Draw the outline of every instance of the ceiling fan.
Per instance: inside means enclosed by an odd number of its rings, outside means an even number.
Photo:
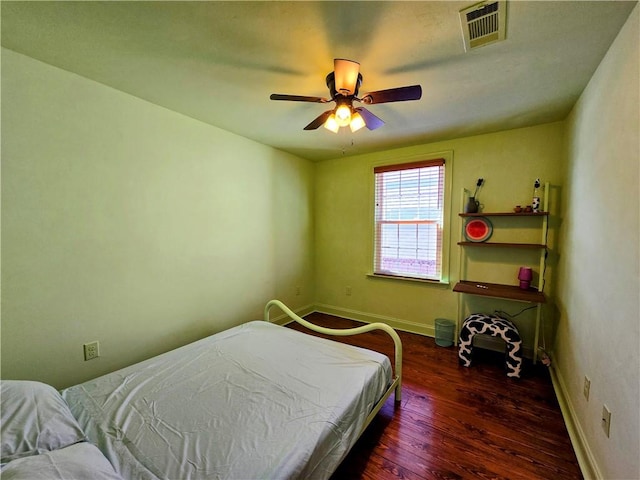
[[[326,84],[329,89],[331,98],[281,94],[272,94],[269,99],[276,100],[323,103],[336,102],[335,108],[324,112],[305,127],[304,130],[314,130],[322,125],[336,134],[340,127],[350,126],[352,133],[365,126],[371,131],[384,125],[384,121],[363,107],[354,107],[353,102],[360,102],[367,105],[402,101],[419,100],[422,94],[421,85],[415,85],[382,90],[368,93],[361,98],[358,98],[358,92],[362,82],[362,76],[359,72],[360,63],[344,59],[334,59],[334,71],[329,73],[326,78]]]

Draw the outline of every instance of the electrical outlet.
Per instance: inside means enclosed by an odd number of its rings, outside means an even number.
[[[585,375],[584,380],[583,393],[585,398],[588,402],[589,399],[590,389],[590,379],[586,376]]]
[[[346,286],[345,289],[345,295],[347,296],[351,296],[352,294],[352,287],[350,286]]]
[[[610,435],[611,416],[611,412],[606,405],[603,405],[601,424],[604,431],[607,437],[611,436]]]
[[[98,340],[93,342],[87,343],[83,345],[84,349],[84,357],[85,361],[91,360],[99,357],[99,344]]]

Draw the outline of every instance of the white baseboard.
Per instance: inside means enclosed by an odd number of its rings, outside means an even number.
[[[385,316],[364,312],[323,304],[314,304],[314,311],[362,322],[367,323],[383,322],[396,329],[402,331],[419,334],[431,337],[435,337],[435,332],[434,327],[392,317]]]
[[[499,338],[483,334],[475,335],[473,342],[475,346],[485,349],[493,351],[500,352],[504,353],[506,349],[505,341]],[[524,358],[533,359],[533,348],[524,346],[522,348],[522,354]]]
[[[314,304],[314,310],[320,313],[324,313],[366,323],[383,322],[398,330],[414,333],[431,337],[435,337],[435,331],[434,327],[392,317],[385,316],[364,312],[323,304]],[[477,335],[474,339],[474,345],[486,349],[499,352],[505,352],[505,342],[501,339],[485,335]],[[533,351],[531,347],[523,347],[523,356],[529,358],[533,358]]]
[[[598,480],[604,478],[590,449],[585,435],[581,427],[570,399],[566,385],[560,372],[552,364],[550,371],[552,382],[560,407],[580,468],[585,480]]]
[[[305,316],[316,311],[313,304],[308,305],[304,306],[293,309],[292,310],[295,314],[301,317]],[[271,318],[270,319],[270,323],[281,325],[285,325],[293,321],[289,316],[284,313],[279,314],[281,315]]]

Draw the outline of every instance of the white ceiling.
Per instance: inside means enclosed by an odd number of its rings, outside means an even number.
[[[507,40],[464,52],[458,11],[473,4],[474,0],[429,2],[277,2],[1,2],[3,46],[240,135],[313,160],[318,160],[520,127],[565,119],[637,1],[510,1],[507,6]],[[369,110],[387,123],[375,131],[342,129],[337,135],[323,129],[303,132],[303,127],[334,104],[269,101],[270,93],[329,97],[324,78],[333,68],[333,58],[347,58],[360,62],[363,82],[359,93],[415,84],[423,86],[422,100],[368,106]]]

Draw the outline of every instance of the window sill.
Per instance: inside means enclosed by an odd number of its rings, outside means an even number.
[[[370,278],[379,279],[393,280],[409,282],[414,282],[432,285],[438,287],[448,288],[450,282],[441,280],[441,281],[426,279],[417,278],[411,277],[406,277],[393,275],[389,275],[373,273],[367,273],[366,276]]]

